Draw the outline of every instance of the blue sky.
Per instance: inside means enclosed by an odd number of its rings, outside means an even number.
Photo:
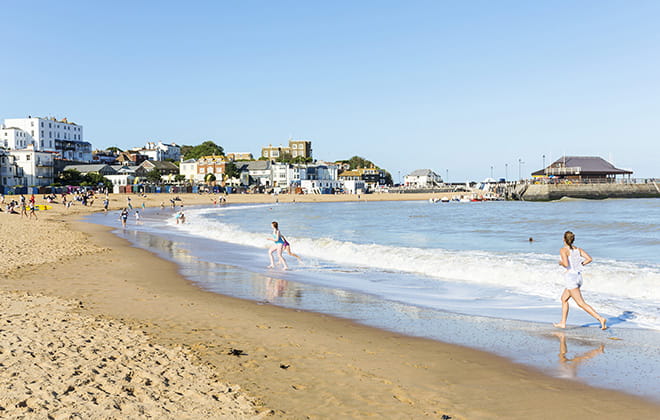
[[[287,143],[289,137],[312,140],[315,158],[333,160],[360,155],[391,171],[395,179],[418,168],[430,168],[451,181],[480,180],[490,175],[517,178],[519,168],[526,175],[535,170],[563,155],[600,155],[620,167],[633,169],[636,177],[660,177],[660,1],[337,1],[81,2],[4,1],[0,3],[0,119],[31,115],[65,117],[84,125],[86,139],[98,148],[138,146],[151,139],[193,145],[211,139],[229,151],[259,154],[262,145]]]

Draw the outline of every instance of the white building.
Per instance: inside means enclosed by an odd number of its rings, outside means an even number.
[[[0,186],[9,187],[22,184],[22,178],[18,178],[17,174],[19,171],[19,167],[15,163],[15,157],[11,155],[8,151],[0,149]]]
[[[28,145],[33,144],[33,138],[26,132],[16,127],[7,127],[4,125],[0,127],[0,147],[4,147],[6,149],[25,149]]]
[[[159,141],[157,142],[147,142],[144,148],[140,149],[133,149],[139,153],[149,157],[149,160],[160,161],[169,159],[174,161],[178,161],[181,156],[180,147],[173,143],[169,144],[165,144]]]
[[[52,118],[45,118],[28,116],[27,118],[21,118],[5,119],[5,123],[0,130],[0,137],[3,145],[6,138],[7,143],[13,141],[14,147],[4,146],[13,149],[23,149],[32,144],[35,151],[43,151],[58,152],[63,159],[86,162],[92,161],[91,144],[83,140],[83,127],[65,119],[59,120]],[[24,133],[19,135],[16,129]]]
[[[347,179],[342,181],[343,188],[345,193],[354,194],[360,194],[366,192],[366,185],[365,181],[357,179]]]
[[[198,174],[198,162],[194,159],[190,159],[186,160],[181,160],[179,164],[179,174],[184,176],[187,181],[199,182],[203,182],[204,174]]]
[[[404,177],[404,184],[406,187],[421,188],[430,188],[441,185],[443,181],[441,177],[429,169],[419,169],[412,172]]]
[[[301,180],[300,185],[304,193],[309,194],[320,194],[324,192],[329,190],[336,191],[344,189],[344,182],[337,180]]]
[[[273,184],[271,162],[267,160],[259,160],[244,163],[241,165],[236,164],[240,172],[240,176],[241,184],[246,185],[272,186]]]
[[[10,150],[10,155],[14,157],[14,164],[18,167],[16,175],[17,180],[20,179],[17,185],[30,186],[44,186],[52,184],[54,180],[54,172],[53,168],[55,152],[41,151],[35,151],[32,145],[27,148],[20,150]]]

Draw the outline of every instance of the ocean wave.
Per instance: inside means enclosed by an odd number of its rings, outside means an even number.
[[[317,238],[287,236],[294,252],[307,258],[332,262],[338,265],[414,274],[442,280],[500,287],[516,293],[555,299],[564,287],[563,270],[558,264],[558,257],[554,255],[527,253],[501,253],[485,251],[457,251],[433,248],[402,247],[377,244],[362,244],[325,237]],[[660,312],[657,307],[660,300],[660,266],[649,264],[645,265],[612,260],[602,260],[585,268],[583,273],[585,285],[590,294],[590,300],[611,313],[633,310],[640,315],[637,321],[653,328],[660,328]],[[273,244],[267,240],[270,232],[258,233],[244,231],[235,225],[224,223],[216,219],[197,217],[195,222],[176,226],[190,234],[225,242],[254,247],[265,248]],[[201,216],[207,210],[197,210]]]

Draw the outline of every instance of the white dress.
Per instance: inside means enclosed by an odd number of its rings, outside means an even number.
[[[580,248],[574,248],[570,250],[568,258],[568,266],[566,270],[565,277],[565,287],[570,290],[581,287],[583,281],[581,273],[582,263],[584,260],[580,253]]]

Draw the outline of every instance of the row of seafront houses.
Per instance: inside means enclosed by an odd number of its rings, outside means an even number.
[[[276,162],[282,156],[312,158],[311,142],[307,140],[290,140],[288,146],[268,146],[261,149],[261,160],[254,160],[250,153],[229,153],[223,156],[206,156],[196,160],[182,160],[180,146],[149,141],[144,147],[125,152],[107,151],[92,151],[92,144],[84,140],[83,127],[66,119],[46,118],[28,116],[27,118],[6,119],[0,128],[0,193],[15,186],[45,186],[53,184],[58,174],[67,169],[74,169],[83,174],[94,172],[102,175],[112,182],[115,191],[142,182],[150,171],[158,169],[163,183],[208,184],[210,173],[219,185],[263,191],[278,190],[313,193],[378,191],[387,185],[388,181],[385,171],[375,168],[362,168],[350,170],[341,163],[323,162],[296,164]],[[533,178],[554,181],[558,180],[611,182],[621,175],[630,177],[632,171],[618,169],[600,157],[567,157],[559,159],[547,167],[532,174]],[[443,185],[443,179],[430,169],[419,169],[405,176],[403,186],[414,189],[435,188]],[[227,167],[232,162],[239,176],[229,179],[226,175]]]
[[[312,158],[311,142],[307,140],[290,140],[288,146],[263,146],[260,160],[254,160],[250,153],[229,153],[223,156],[206,156],[196,160],[182,160],[180,147],[175,144],[149,142],[142,148],[135,148],[125,152],[119,152],[115,150],[93,151],[91,143],[84,140],[83,127],[66,119],[46,118],[29,116],[25,118],[6,119],[0,127],[0,194],[9,191],[15,187],[33,186],[37,187],[53,185],[60,173],[67,170],[76,170],[82,174],[99,173],[111,181],[116,192],[144,181],[147,174],[155,169],[161,174],[161,183],[196,185],[209,183],[209,175],[213,174],[214,184],[261,191],[280,190],[313,193],[345,192],[354,193],[376,190],[385,186],[387,179],[385,171],[375,168],[362,168],[350,170],[341,163],[320,162],[301,164],[276,162],[282,156]],[[226,177],[226,168],[231,163],[239,175],[232,178]]]

